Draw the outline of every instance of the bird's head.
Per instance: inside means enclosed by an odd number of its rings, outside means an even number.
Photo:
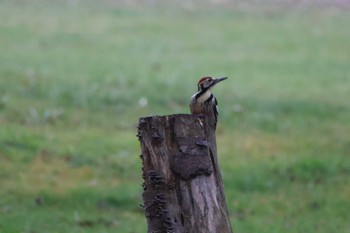
[[[227,79],[228,77],[217,78],[207,77],[202,77],[198,82],[198,91],[207,90],[211,88],[217,84],[218,83],[222,81]]]

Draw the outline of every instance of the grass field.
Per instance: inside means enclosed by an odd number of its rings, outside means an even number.
[[[239,233],[305,232],[342,233],[350,232],[350,45],[350,11],[333,7],[286,8],[247,11],[215,4],[172,6],[165,4],[136,6],[112,4],[107,0],[98,5],[82,1],[2,1],[0,7],[0,233],[20,233],[108,232],[129,233],[146,232],[146,223],[141,207],[141,172],[136,127],[139,116],[187,113],[189,97],[196,91],[196,82],[202,75],[229,76],[225,84],[214,89],[220,105],[220,116],[217,134],[219,159],[225,186],[225,191],[233,228]]]

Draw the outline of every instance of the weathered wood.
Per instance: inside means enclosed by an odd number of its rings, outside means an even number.
[[[215,133],[205,116],[198,115],[178,114],[177,115],[145,117],[140,119],[138,127],[138,136],[141,144],[143,168],[144,190],[143,195],[145,214],[147,220],[149,233],[171,233],[232,233],[230,222],[226,205],[222,180],[217,161],[217,155]]]

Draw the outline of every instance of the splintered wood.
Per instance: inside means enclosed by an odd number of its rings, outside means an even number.
[[[143,169],[143,197],[145,214],[148,226],[148,232],[167,233],[232,233],[231,226],[226,205],[223,184],[217,161],[217,156],[215,132],[209,125],[206,118],[200,115],[177,114],[166,116],[156,116],[140,118],[138,129],[138,137],[141,144]]]

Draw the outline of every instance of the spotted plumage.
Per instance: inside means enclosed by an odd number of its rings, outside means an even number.
[[[213,123],[214,128],[216,128],[218,113],[218,104],[217,100],[213,94],[212,93],[211,89],[218,83],[226,79],[227,79],[227,77],[219,78],[215,79],[211,77],[204,77],[199,80],[197,85],[198,87],[198,92],[194,94],[191,98],[190,105],[189,104],[190,108],[192,114],[203,114],[209,116],[209,117]]]

